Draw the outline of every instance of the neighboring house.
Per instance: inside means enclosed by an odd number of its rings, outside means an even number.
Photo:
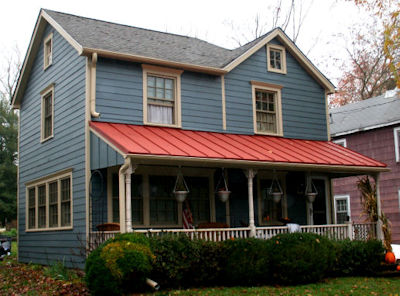
[[[334,222],[331,178],[366,174],[377,175],[386,170],[386,165],[330,142],[326,95],[334,91],[334,87],[279,28],[237,49],[228,50],[198,39],[132,27],[41,9],[12,102],[20,112],[18,194],[19,261],[47,264],[60,259],[70,266],[82,266],[86,247],[105,237],[98,230],[101,224],[118,221],[121,232],[153,230],[156,234],[161,229],[176,232],[182,231],[182,209],[190,208],[195,226],[200,227],[226,224],[229,228],[218,230],[190,230],[193,236],[203,234],[213,239],[254,236],[266,238],[289,230],[284,223],[290,221],[301,224],[303,231],[326,233],[341,238],[351,235],[348,225],[331,226]],[[177,176],[182,174],[190,191],[185,203],[176,201],[173,192]],[[231,190],[228,201],[222,203],[214,192],[222,189]],[[105,232],[110,237],[116,232]],[[311,193],[306,200],[306,190]]]
[[[333,142],[383,162],[387,164],[391,171],[381,174],[379,187],[381,198],[382,209],[392,223],[392,235],[393,243],[400,243],[400,99],[399,94],[396,90],[392,90],[383,95],[359,102],[354,103],[330,110],[331,114],[331,133]],[[337,179],[334,181],[335,215],[337,223],[342,223],[348,215],[352,221],[364,221],[366,217],[361,215],[362,211],[360,200],[360,194],[356,185],[358,178],[354,177],[350,178]]]

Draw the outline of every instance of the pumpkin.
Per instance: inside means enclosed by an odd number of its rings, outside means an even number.
[[[397,265],[396,269],[398,270],[396,271],[400,271],[400,265]]]
[[[396,260],[395,256],[393,252],[388,251],[387,253],[386,251],[385,260],[386,262],[390,264],[393,264],[397,261]]]

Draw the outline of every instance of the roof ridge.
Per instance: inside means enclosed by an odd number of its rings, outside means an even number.
[[[127,27],[136,29],[146,31],[163,34],[176,36],[182,38],[194,39],[211,45],[228,51],[232,51],[235,49],[229,49],[215,44],[199,38],[181,34],[165,32],[152,29],[145,28],[136,26],[119,23],[110,21],[103,20],[95,18],[87,17],[74,14],[70,13],[62,12],[54,10],[41,8],[46,12],[49,11],[51,12],[60,14],[79,18],[86,19],[99,22],[106,23],[114,25]],[[249,43],[254,41],[254,40],[249,42]]]

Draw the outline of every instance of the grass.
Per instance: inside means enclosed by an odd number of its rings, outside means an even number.
[[[320,283],[297,286],[281,287],[271,287],[267,286],[261,287],[234,287],[228,288],[222,287],[199,289],[177,290],[156,293],[157,296],[178,295],[182,296],[197,295],[201,296],[212,295],[221,295],[225,296],[232,295],[302,295],[350,295],[354,296],[375,295],[386,295],[391,296],[400,295],[400,277],[387,278],[349,277],[347,278],[339,278],[327,279]]]

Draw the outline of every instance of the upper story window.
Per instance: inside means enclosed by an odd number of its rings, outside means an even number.
[[[67,229],[72,228],[72,171],[54,175],[50,177],[42,178],[41,180],[32,182],[27,185],[27,200],[26,216],[27,230],[44,230]]]
[[[343,224],[347,221],[350,216],[350,196],[348,195],[338,195],[334,197],[335,201],[335,214],[336,224]]]
[[[53,45],[53,35],[52,33],[48,35],[44,41],[44,69],[48,68],[52,63]]]
[[[42,103],[41,104],[41,142],[45,141],[53,137],[54,115],[54,85],[52,84],[42,91],[41,96]]]
[[[268,44],[267,47],[267,59],[268,71],[284,74],[286,74],[286,52],[284,47],[279,45],[272,44]]]
[[[333,141],[333,143],[337,144],[344,147],[347,147],[347,142],[345,138],[341,139],[338,139]]]
[[[256,133],[266,134],[273,135],[283,135],[282,125],[281,104],[281,90],[282,86],[253,81],[252,80],[253,104],[253,109],[254,131]]]
[[[400,127],[398,127],[394,129],[394,140],[395,152],[396,162],[400,162]]]
[[[144,124],[151,124],[176,127],[181,127],[180,85],[180,76],[182,71],[174,69],[146,65],[142,65],[143,69],[143,108]]]

